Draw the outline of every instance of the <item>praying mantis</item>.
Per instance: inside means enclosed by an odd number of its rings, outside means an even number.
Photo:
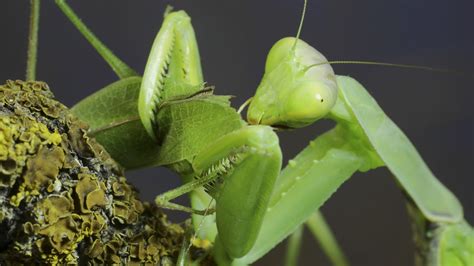
[[[179,100],[188,100],[186,99],[176,99]],[[259,122],[257,118],[257,123],[260,122],[260,120]],[[202,95],[198,95],[196,96],[201,96]],[[195,96],[197,95],[193,95]],[[203,95],[204,95],[204,94],[203,93]]]

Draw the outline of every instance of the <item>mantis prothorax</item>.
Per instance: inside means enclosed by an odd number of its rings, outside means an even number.
[[[276,43],[269,53],[263,79],[250,104],[247,116],[250,126],[228,105],[228,97],[214,95],[204,85],[197,46],[189,17],[182,11],[166,13],[163,25],[154,42],[143,78],[136,76],[135,72],[112,54],[82,23],[63,0],[57,0],[58,5],[112,67],[121,80],[110,85],[76,105],[72,110],[90,125],[91,132],[121,165],[128,169],[156,165],[164,165],[177,171],[187,183],[181,187],[157,197],[159,206],[202,214],[210,198],[202,192],[201,185],[216,201],[218,239],[215,248],[222,248],[230,259],[241,258],[235,262],[252,263],[291,233],[313,213],[345,181],[356,171],[365,171],[386,165],[426,219],[435,223],[462,223],[462,209],[458,201],[431,173],[407,138],[385,114],[360,84],[348,77],[337,77],[323,55],[298,38],[285,38]],[[329,118],[338,122],[336,128],[319,137],[282,172],[274,185],[281,166],[281,152],[278,145],[278,139],[270,126],[290,128],[303,127],[323,118]],[[192,208],[176,205],[168,201],[192,190]],[[212,240],[215,233],[206,228],[204,236]],[[387,138],[392,138],[392,143],[383,142]]]

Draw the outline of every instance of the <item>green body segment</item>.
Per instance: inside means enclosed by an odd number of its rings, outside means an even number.
[[[368,139],[373,148],[393,174],[402,187],[413,200],[426,218],[433,222],[458,222],[462,220],[463,214],[462,206],[457,199],[432,173],[407,137],[383,111],[376,102],[364,88],[358,82],[351,78],[347,77],[339,76],[338,81],[343,99],[346,105],[357,121],[360,127]]]
[[[334,266],[348,266],[349,262],[339,247],[337,242],[330,228],[321,212],[317,211],[311,215],[309,219],[305,223],[308,227],[308,228],[318,241],[321,248],[328,257]]]
[[[166,14],[162,27],[156,37],[150,52],[144,73],[140,93],[138,105],[140,117],[149,135],[154,138],[157,136],[156,130],[157,124],[155,117],[161,104],[173,98],[173,96],[188,96],[199,91],[204,83],[203,80],[198,49],[190,18],[183,10]]]
[[[268,203],[277,177],[281,169],[282,157],[277,135],[268,126],[249,126],[228,134],[219,139],[198,155],[193,163],[196,172],[201,174],[217,163],[230,156],[234,156],[236,164],[230,166],[221,177],[221,185],[217,184],[218,189],[211,193],[216,199],[216,219],[219,236],[228,255],[234,258],[242,257],[252,248],[260,230],[261,225],[267,210]]]
[[[105,60],[120,79],[123,79],[131,77],[138,76],[136,72],[121,60],[107,47],[98,39],[95,35],[79,18],[76,14],[67,3],[66,0],[54,0],[58,6],[84,37],[96,50],[101,56]]]
[[[253,263],[264,255],[293,232],[313,214],[315,210],[322,206],[342,184],[352,176],[363,163],[361,158],[346,142],[347,132],[341,128],[336,128],[316,138],[285,167],[278,178],[265,216],[261,230],[254,246],[248,254],[236,261],[240,263]]]
[[[261,124],[294,128],[306,126],[325,116],[331,109],[337,100],[337,84],[334,72],[329,64],[312,67],[312,65],[328,61],[325,57],[315,49],[303,41],[288,37],[277,42],[271,49],[267,58],[264,76],[248,109],[247,118],[250,124]]]
[[[474,266],[474,229],[464,221],[457,224],[444,224],[437,230],[438,238],[437,245],[432,248],[433,261],[438,261],[440,266]]]
[[[294,266],[298,265],[298,259],[300,256],[301,250],[301,246],[303,238],[304,227],[305,226],[301,225],[288,237],[287,242],[287,249],[285,257],[285,261],[284,265],[287,266]]]
[[[412,230],[414,233],[414,238],[416,252],[415,255],[415,265],[420,266],[424,265],[435,266],[474,266],[474,230],[464,219],[457,223],[431,222],[427,220],[417,207],[409,202],[407,209],[412,222]]]

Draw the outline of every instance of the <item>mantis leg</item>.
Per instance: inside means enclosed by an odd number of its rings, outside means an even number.
[[[181,206],[171,205],[167,201],[172,198],[188,192],[199,186],[204,186],[206,190],[216,201],[216,220],[219,237],[228,256],[233,258],[240,257],[246,254],[254,244],[262,223],[276,178],[280,170],[282,157],[277,137],[270,127],[264,126],[248,126],[225,135],[208,146],[204,150],[197,154],[192,164],[195,172],[195,180],[156,198],[159,205],[197,213],[190,208]]]
[[[216,180],[220,176],[214,175],[210,175],[192,181],[185,184],[181,186],[171,190],[159,195],[155,199],[155,203],[160,207],[168,209],[187,212],[200,215],[205,215],[214,213],[216,211],[213,209],[199,210],[195,210],[191,208],[170,202],[171,200],[190,192],[196,189]]]
[[[109,65],[119,78],[123,79],[128,77],[139,76],[135,71],[116,56],[115,56],[113,52],[102,43],[95,35],[80,19],[77,15],[66,2],[66,0],[55,0],[56,3],[61,10],[87,40],[96,50],[101,56]]]
[[[298,259],[302,242],[302,239],[304,228],[301,224],[296,230],[296,231],[291,234],[287,241],[287,249],[285,257],[285,266],[294,266],[298,265]]]
[[[156,138],[156,114],[162,104],[168,100],[178,97],[189,96],[199,92],[202,88],[204,83],[202,73],[198,48],[190,17],[183,11],[167,12],[162,26],[155,39],[151,49],[145,69],[141,86],[138,104],[139,114],[143,124],[151,137]]]
[[[333,265],[340,266],[345,266],[349,265],[349,264],[330,229],[321,212],[317,211],[318,212],[313,213],[310,217],[306,222],[306,224],[315,237],[319,243],[321,247],[329,258]]]
[[[332,263],[332,265],[341,266],[345,266],[349,265],[330,228],[321,212],[317,211],[311,215],[309,219],[305,223],[308,227]],[[304,226],[300,225],[287,239],[287,252],[285,258],[285,266],[294,266],[299,264],[297,263],[301,245]]]
[[[155,39],[151,49],[145,69],[139,95],[138,103],[139,117],[148,134],[152,139],[163,138],[163,134],[158,134],[156,129],[163,128],[157,115],[166,102],[173,99],[186,97],[201,92],[204,83],[198,47],[190,17],[184,11],[166,12],[163,24]],[[216,234],[216,228],[213,215],[202,216],[193,214],[193,223],[200,237],[213,241]],[[197,188],[190,193],[191,205],[194,210],[207,208],[211,198],[202,188]],[[181,178],[186,182],[193,182],[194,176],[185,175]],[[162,154],[168,154],[164,150]]]
[[[241,257],[247,253],[255,242],[263,220],[274,184],[280,170],[282,157],[277,137],[270,127],[264,126],[248,126],[225,135],[210,145],[197,155],[193,162],[193,167],[198,176],[202,178],[208,176],[217,175],[221,177],[205,188],[216,200],[216,220],[219,237],[227,254],[233,258]]]
[[[338,76],[338,82],[340,89],[340,101],[354,117],[350,123],[355,124],[358,129],[352,131],[353,138],[356,142],[361,140],[365,141],[363,149],[370,150],[378,156],[393,174],[402,187],[427,219],[433,222],[458,222],[462,220],[463,216],[462,206],[457,199],[433,174],[427,166],[413,145],[405,135],[383,111],[361,84],[348,77]],[[341,124],[348,123],[340,120]]]
[[[158,123],[158,110],[162,110],[174,100],[187,98],[202,92],[202,73],[194,33],[188,16],[182,11],[168,13],[153,45],[153,52],[149,57],[144,79],[136,76],[120,80],[106,87],[77,104],[74,108],[74,113],[89,124],[96,137],[113,157],[117,161],[126,169],[158,165],[167,165],[159,163],[160,150],[166,149],[157,139],[157,134],[161,139],[166,138],[167,132],[156,133],[159,129],[165,127],[162,121]],[[63,0],[58,2],[75,20],[79,25],[83,25],[70,9]],[[157,87],[149,86],[142,80],[155,80],[159,80]],[[170,123],[174,119],[170,119],[164,123]],[[229,107],[226,113],[233,110]],[[165,150],[162,154],[168,154]],[[182,160],[180,158],[172,162]]]

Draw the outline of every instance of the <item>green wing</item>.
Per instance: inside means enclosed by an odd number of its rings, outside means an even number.
[[[95,93],[89,96],[74,106],[71,111],[82,120],[90,125],[90,133],[109,153],[119,164],[127,169],[131,169],[154,165],[159,152],[159,147],[153,139],[147,133],[139,118],[138,111],[138,98],[141,81],[141,77],[133,77],[120,80],[109,85]]]
[[[187,166],[179,164],[181,162],[191,162],[195,155],[218,138],[228,133],[241,128],[244,124],[239,114],[229,105],[228,96],[203,95],[184,100],[173,101],[161,107],[157,115],[159,141],[161,148],[157,161],[161,165],[174,165],[175,170],[179,172],[186,171],[178,168]]]

